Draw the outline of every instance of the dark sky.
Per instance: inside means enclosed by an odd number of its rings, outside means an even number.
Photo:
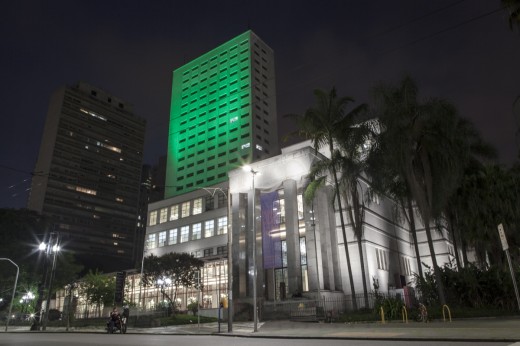
[[[105,1],[19,1],[3,2],[0,14],[1,62],[0,83],[1,87],[0,207],[24,208],[27,200],[30,174],[35,166],[50,95],[58,87],[85,81],[133,104],[135,112],[148,120],[145,148],[145,163],[155,163],[166,151],[172,72],[176,68],[250,28],[275,50],[277,97],[280,134],[287,132],[288,120],[281,117],[288,113],[301,113],[314,102],[312,91],[316,88],[329,89],[335,85],[340,95],[351,96],[358,102],[368,102],[370,88],[379,82],[396,83],[407,74],[416,80],[423,97],[442,97],[454,103],[461,115],[473,121],[484,137],[500,151],[500,163],[513,163],[518,149],[514,134],[518,127],[512,110],[514,101],[520,94],[520,35],[510,31],[499,0],[461,0],[283,1]]]

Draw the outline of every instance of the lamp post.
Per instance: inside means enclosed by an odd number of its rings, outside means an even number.
[[[11,298],[9,310],[8,315],[6,321],[5,332],[7,332],[12,310],[12,306],[14,299],[16,291],[17,283],[19,275],[19,268],[17,264],[16,264],[11,260],[7,258],[0,258],[0,260],[8,261],[12,263],[16,268],[17,269],[14,287],[13,286],[12,298]]]
[[[144,302],[142,298],[143,280],[144,263],[146,248],[146,242],[145,245],[143,249],[141,265],[139,289],[139,295],[138,312],[138,316],[140,315],[140,311],[143,310],[144,310]]]
[[[52,284],[54,277],[56,266],[56,260],[57,254],[60,250],[59,239],[59,233],[51,232],[49,238],[49,243],[41,243],[39,247],[40,250],[45,251],[46,255],[46,262],[51,254],[51,252],[53,256],[53,260],[50,274],[49,279],[45,312],[42,326],[42,330],[46,330],[46,325],[47,325],[50,307],[50,303],[52,288]],[[40,312],[40,321],[41,319],[41,310]]]
[[[254,332],[257,332],[258,328],[257,300],[257,274],[256,251],[256,218],[255,211],[256,207],[255,202],[256,198],[255,193],[255,176],[260,172],[255,170],[250,166],[247,165],[243,167],[244,171],[251,173],[252,177],[252,199],[253,197],[252,207],[253,211],[252,216],[253,250],[252,254],[253,270],[253,312],[254,328]]]

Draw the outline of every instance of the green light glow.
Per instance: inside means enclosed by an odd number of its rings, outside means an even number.
[[[253,145],[246,146],[247,143],[252,143],[251,42],[251,30],[231,40],[174,71],[171,104],[168,153],[165,198],[185,193],[201,187],[215,184],[227,180],[227,172],[250,160],[253,152]]]

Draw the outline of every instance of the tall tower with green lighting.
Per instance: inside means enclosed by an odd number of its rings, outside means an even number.
[[[227,172],[242,165],[279,154],[276,111],[274,56],[272,49],[251,31],[247,31],[179,68],[173,72],[173,80],[169,134],[165,198],[186,193],[199,188],[227,181]]]

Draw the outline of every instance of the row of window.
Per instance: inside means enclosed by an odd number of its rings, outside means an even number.
[[[375,252],[376,252],[377,266],[378,269],[387,271],[389,270],[388,253],[388,252],[382,249],[377,249],[376,247]],[[400,271],[405,275],[409,276],[413,274],[411,265],[409,257],[401,256],[400,267]]]
[[[202,197],[176,204],[156,210],[150,211],[149,216],[149,226],[153,226],[159,223],[160,224],[170,221],[174,221],[178,219],[200,214],[204,211],[214,210],[212,209],[226,207],[226,195],[223,193],[218,193],[217,197],[209,195],[203,198]]]
[[[148,234],[146,241],[146,248],[150,249],[183,243],[204,238],[209,238],[218,235],[227,234],[227,216],[216,219],[216,223],[213,219],[180,227]]]
[[[208,64],[211,64],[209,70],[216,68],[218,63],[221,66],[225,64],[230,60],[234,59],[238,60],[239,57],[242,60],[249,58],[249,51],[248,40],[245,40],[240,43],[231,47],[217,55],[212,56],[212,57],[191,69],[184,72],[183,73],[184,78],[191,73],[190,78],[196,78],[199,74],[199,68],[201,69],[200,73],[201,75],[208,72]],[[184,79],[183,83],[187,82],[190,79]],[[240,51],[236,51],[239,49],[240,47]],[[240,57],[237,56],[240,55]]]

